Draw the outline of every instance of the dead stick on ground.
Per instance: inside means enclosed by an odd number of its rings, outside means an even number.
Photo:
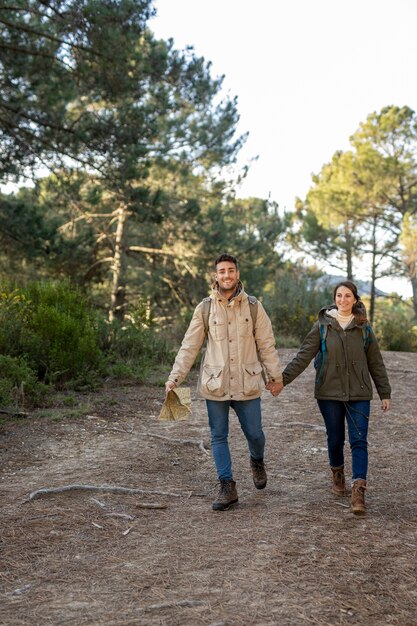
[[[105,513],[105,516],[110,517],[120,518],[129,520],[130,521],[135,520],[136,518],[136,516],[123,513],[118,513],[114,512],[116,513]]]
[[[197,445],[204,454],[209,455],[209,451],[204,447],[204,442],[201,440],[187,440],[175,439],[161,435],[147,432],[144,433],[144,435],[161,439],[166,441],[170,443],[176,443],[186,445]]]
[[[150,509],[166,509],[167,505],[166,504],[158,503],[138,503],[134,506],[137,508]]]
[[[269,426],[270,427],[276,426],[277,427],[295,426],[299,426],[316,430],[325,431],[325,427],[323,426],[318,425],[309,423],[299,422],[284,422],[282,423],[274,423]]]
[[[111,431],[120,432],[126,434],[132,434],[134,433],[133,428],[131,430],[127,430],[115,427],[109,427],[97,425],[97,429],[98,428],[105,431]]]
[[[194,600],[178,600],[180,601],[167,602],[159,604],[151,605],[138,610],[148,611],[149,610],[155,610],[168,608],[175,607],[190,607],[201,606],[208,603],[206,601]]]
[[[10,415],[11,416],[16,417],[20,417],[25,418],[29,416],[29,413],[14,411],[10,411],[2,409],[0,409],[0,414]]]
[[[42,488],[31,493],[24,501],[25,503],[45,495],[47,495],[67,492],[70,491],[93,491],[126,494],[163,495],[173,497],[189,497],[190,493],[176,493],[152,490],[148,490],[136,488],[130,488],[118,486],[72,484],[51,488]]]
[[[158,503],[138,503],[134,505],[136,508],[151,509],[166,509],[167,505],[166,504]],[[102,509],[104,510],[106,508],[106,504],[100,501],[93,497],[90,500]]]

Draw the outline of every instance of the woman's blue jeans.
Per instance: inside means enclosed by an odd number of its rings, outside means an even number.
[[[229,427],[229,408],[233,408],[239,420],[243,432],[247,440],[250,456],[256,460],[262,460],[264,456],[265,440],[265,436],[262,427],[261,404],[260,397],[252,400],[237,401],[233,400],[223,401],[206,400],[209,422],[211,433],[211,446],[219,480],[233,480],[232,467],[232,463],[228,441]]]
[[[340,467],[344,465],[345,419],[346,419],[352,456],[352,480],[361,479],[366,480],[368,464],[368,447],[367,440],[370,409],[370,401],[352,401],[348,402],[327,400],[318,400],[318,405],[324,419],[327,433],[328,456],[331,467]]]

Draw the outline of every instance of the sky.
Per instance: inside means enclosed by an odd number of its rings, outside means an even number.
[[[255,196],[275,200],[282,209],[292,210],[296,196],[304,198],[311,184],[311,174],[319,172],[324,164],[330,161],[336,150],[349,150],[349,138],[369,114],[389,105],[408,106],[417,111],[417,36],[417,0],[256,0],[154,0],[157,16],[148,24],[156,36],[165,39],[172,37],[178,49],[192,44],[196,54],[212,62],[212,76],[224,76],[223,91],[231,97],[237,96],[240,116],[238,133],[249,132],[249,137],[240,156],[240,166],[258,157],[251,165],[248,176],[238,191],[240,197]]]

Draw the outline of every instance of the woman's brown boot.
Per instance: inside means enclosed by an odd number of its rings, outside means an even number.
[[[343,496],[347,495],[346,485],[345,483],[344,466],[335,468],[331,467],[332,472],[333,476],[332,493],[338,496]]]
[[[352,488],[352,512],[356,515],[362,515],[366,514],[365,497],[366,481],[362,479],[358,479],[353,482]]]

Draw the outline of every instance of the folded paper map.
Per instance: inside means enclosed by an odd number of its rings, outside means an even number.
[[[159,415],[159,419],[170,421],[185,420],[191,415],[191,397],[190,388],[184,387],[179,387],[168,392]]]

